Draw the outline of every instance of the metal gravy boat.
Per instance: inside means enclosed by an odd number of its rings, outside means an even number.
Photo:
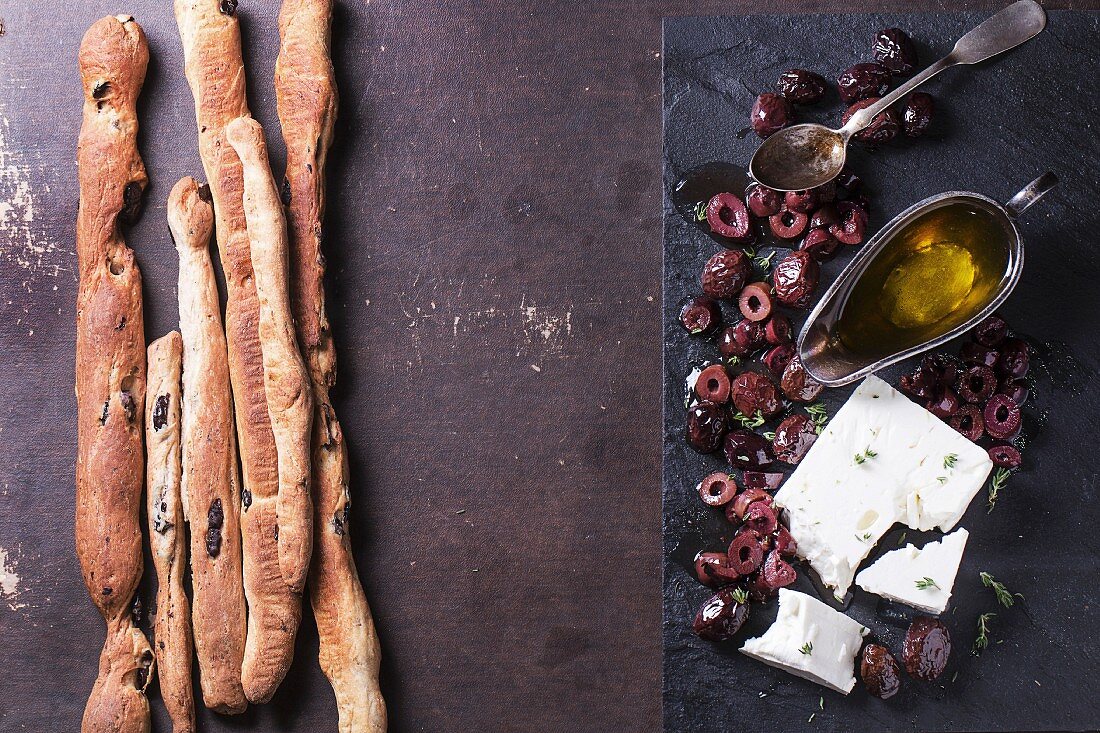
[[[1058,183],[1054,173],[1047,172],[1029,184],[1003,205],[987,196],[972,192],[949,191],[930,197],[911,206],[892,220],[873,237],[824,294],[810,314],[797,340],[798,353],[809,375],[827,386],[845,385],[883,368],[940,345],[967,331],[993,313],[1007,298],[1019,280],[1024,260],[1023,242],[1015,220],[1025,210]],[[887,356],[875,357],[860,354],[848,348],[837,335],[837,327],[855,287],[869,267],[907,225],[931,211],[960,202],[986,212],[1003,227],[1008,249],[1007,265],[988,302],[969,319],[934,337]]]

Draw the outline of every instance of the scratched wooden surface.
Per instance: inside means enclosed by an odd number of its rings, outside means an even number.
[[[652,731],[660,726],[660,20],[663,15],[911,8],[913,3],[771,2],[519,2],[342,0],[337,17],[335,54],[342,99],[332,167],[327,235],[333,315],[341,365],[337,405],[352,446],[355,551],[382,633],[384,682],[394,731]],[[145,276],[147,337],[175,328],[176,261],[164,220],[166,195],[180,175],[199,174],[192,105],[169,3],[49,2],[0,5],[0,346],[0,593],[0,731],[76,730],[101,647],[102,623],[84,592],[73,548],[74,399],[73,376],[75,149],[81,99],[75,52],[85,27],[105,13],[136,12],[148,35],[153,56],[141,109],[141,148],[152,178],[143,221],[129,233]],[[233,720],[202,714],[202,730],[335,730],[332,694],[316,666],[316,635],[307,616],[290,676],[273,702]],[[275,3],[241,0],[253,113],[268,126],[277,170],[281,154],[271,81],[277,46]],[[1000,3],[926,3],[927,8],[989,7]],[[155,730],[168,729],[154,688]],[[1096,7],[1093,0],[1058,7]]]

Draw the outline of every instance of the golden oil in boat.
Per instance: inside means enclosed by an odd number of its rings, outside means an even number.
[[[1009,236],[1001,222],[990,213],[967,202],[953,202],[922,214],[896,233],[861,276],[851,293],[836,327],[836,335],[846,348],[860,355],[877,358],[898,352],[942,335],[970,318],[988,304],[995,295],[1006,272],[1009,255]]]

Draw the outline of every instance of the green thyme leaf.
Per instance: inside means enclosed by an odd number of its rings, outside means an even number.
[[[998,601],[1006,608],[1012,607],[1014,603],[1014,596],[1023,597],[1019,594],[1014,594],[1009,591],[1004,584],[995,580],[994,576],[987,572],[983,571],[979,574],[984,586],[993,589]]]
[[[764,424],[766,421],[761,411],[757,410],[751,417],[745,415],[739,411],[733,413],[731,419],[736,422],[747,428],[757,428]]]
[[[799,650],[801,654],[806,655],[811,655],[813,650],[813,646],[812,642],[807,642],[802,645]]]
[[[1001,492],[1011,474],[1010,470],[1002,467],[995,471],[988,490],[988,501],[989,513],[993,510]]]
[[[860,465],[864,463],[869,459],[877,457],[878,454],[869,447],[867,447],[864,452],[855,455],[854,460],[857,465]]]
[[[997,615],[994,613],[987,613],[979,616],[977,622],[978,633],[973,646],[973,652],[976,656],[980,655],[981,651],[987,648],[989,642],[988,638],[989,622]]]
[[[932,588],[940,588],[932,578],[926,576],[922,579],[915,581],[916,588],[919,589],[924,590]]]
[[[954,468],[957,463],[958,455],[954,453],[946,455],[943,462],[944,468]]]

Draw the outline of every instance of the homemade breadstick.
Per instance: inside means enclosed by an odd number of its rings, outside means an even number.
[[[227,138],[242,162],[244,175],[244,207],[260,308],[259,333],[263,356],[264,383],[278,455],[279,486],[277,503],[279,564],[285,581],[296,591],[304,587],[311,555],[313,518],[310,491],[310,438],[313,416],[310,378],[296,341],[289,294],[288,243],[286,226],[278,190],[271,173],[262,126],[250,117],[239,117],[226,127]]]
[[[186,539],[181,501],[181,454],[180,435],[181,403],[182,340],[179,332],[173,331],[152,343],[147,350],[148,374],[145,417],[147,461],[147,510],[150,544],[157,577],[155,629],[155,648],[161,694],[176,733],[192,733],[194,729],[194,705],[191,680],[192,658],[191,613],[183,582],[186,565]]]
[[[321,249],[321,233],[325,202],[324,171],[337,109],[337,93],[329,46],[333,0],[284,0],[279,19],[281,46],[276,66],[275,87],[280,121],[287,150],[286,189],[290,196],[287,217],[293,267],[292,300],[298,336],[310,369],[315,405],[312,451],[312,487],[315,509],[315,538],[309,590],[320,637],[319,655],[321,667],[333,686],[338,705],[341,733],[379,733],[387,729],[387,712],[379,686],[380,644],[366,597],[360,582],[348,537],[349,483],[346,445],[328,394],[336,378],[336,356],[324,301],[324,259]]]
[[[284,582],[279,562],[276,505],[279,488],[276,446],[271,428],[264,378],[262,351],[258,333],[259,311],[243,208],[243,184],[240,161],[225,139],[225,126],[236,117],[249,114],[245,96],[245,76],[235,2],[223,0],[175,0],[175,14],[183,43],[186,75],[195,100],[200,153],[213,200],[219,251],[227,286],[226,329],[230,373],[242,465],[242,511],[240,516],[243,550],[244,589],[248,604],[247,633],[241,679],[248,700],[263,703],[271,698],[290,666],[301,615],[301,594]]]
[[[76,465],[76,549],[87,590],[107,623],[107,636],[100,658],[98,675],[85,708],[81,728],[84,733],[149,731],[149,705],[144,693],[154,666],[154,655],[142,632],[134,626],[129,608],[143,570],[140,512],[144,474],[143,428],[146,371],[141,276],[132,250],[126,245],[119,229],[119,218],[136,219],[148,178],[136,145],[137,131],[136,101],[143,84],[148,61],[148,47],[142,28],[128,15],[99,19],[85,34],[78,54],[84,94],[83,117],[77,152],[80,197],[76,237],[79,277],[76,326],[76,381],[78,450]]]
[[[178,286],[180,328],[183,342],[182,479],[183,506],[190,529],[190,556],[192,573],[194,640],[199,666],[204,705],[221,713],[239,713],[248,706],[240,678],[246,634],[246,609],[243,591],[239,510],[240,494],[225,342],[221,324],[219,300],[208,250],[214,215],[195,179],[183,178],[174,186],[168,201],[168,224],[180,258]]]

